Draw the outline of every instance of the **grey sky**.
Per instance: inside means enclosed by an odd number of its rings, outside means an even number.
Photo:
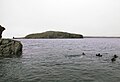
[[[120,36],[120,0],[0,0],[0,24],[6,28],[6,29],[3,34],[4,37],[11,37],[15,36],[19,37],[20,36],[24,36],[30,33],[36,33],[50,30],[63,31],[82,34],[86,36]]]

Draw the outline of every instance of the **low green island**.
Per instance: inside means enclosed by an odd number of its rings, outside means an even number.
[[[30,34],[24,37],[26,39],[53,39],[60,38],[58,39],[67,38],[83,38],[83,35],[79,34],[70,33],[57,31],[45,31],[47,32],[38,33]]]

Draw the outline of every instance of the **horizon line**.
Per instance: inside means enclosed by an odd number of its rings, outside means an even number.
[[[83,38],[120,38],[120,36],[83,36]],[[24,37],[14,37],[14,39],[24,39]],[[12,36],[11,38],[13,38]]]

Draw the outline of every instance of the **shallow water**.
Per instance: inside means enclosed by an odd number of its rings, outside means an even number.
[[[27,39],[23,39],[18,40],[21,41],[24,46],[23,51],[23,56],[20,58],[1,58],[0,61],[0,82],[119,82],[120,80],[120,39],[113,39],[107,38],[109,39],[101,38],[86,38],[84,39]],[[119,56],[115,62],[111,62],[111,60],[110,60],[115,53]],[[96,57],[96,53],[100,53],[104,56],[100,57]],[[86,55],[82,55],[83,51]]]

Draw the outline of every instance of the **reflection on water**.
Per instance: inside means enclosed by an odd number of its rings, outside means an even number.
[[[22,42],[24,46],[22,58],[1,58],[0,61],[0,82],[119,82],[120,78],[120,39],[71,39],[48,39],[39,39],[31,40],[33,39],[25,40],[19,40]],[[111,59],[114,54],[116,54],[119,56],[117,60],[118,61],[116,61],[112,63],[110,59]],[[103,56],[101,57],[97,57],[96,54],[100,52]],[[85,55],[81,55],[84,51]]]

